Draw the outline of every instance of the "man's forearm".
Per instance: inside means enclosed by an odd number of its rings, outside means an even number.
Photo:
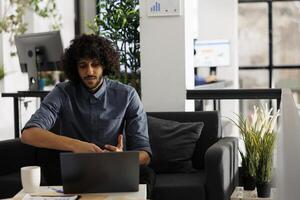
[[[40,128],[34,127],[26,129],[22,132],[21,139],[22,142],[30,145],[43,148],[47,148],[60,150],[67,151],[73,151],[77,141],[75,139],[63,136],[58,135],[46,130]]]
[[[35,127],[26,129],[22,132],[21,141],[24,143],[34,146],[43,148],[47,148],[65,151],[80,152],[102,152],[102,149],[101,149],[96,145],[95,144],[82,141],[68,137],[55,134],[49,131],[40,128]]]
[[[148,165],[150,162],[150,157],[148,153],[149,152],[143,151],[139,151],[139,161],[140,165]]]

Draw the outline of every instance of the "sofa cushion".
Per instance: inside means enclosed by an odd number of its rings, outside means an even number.
[[[150,143],[153,155],[150,165],[155,171],[157,173],[163,173],[186,172],[184,173],[195,171],[192,165],[192,161],[191,161],[197,140],[199,139],[204,123],[202,122],[182,123],[174,121],[161,119],[149,116],[148,117],[148,123],[149,135]]]
[[[5,175],[1,175],[0,178],[0,199],[5,198],[11,198],[16,194],[22,189],[20,172],[18,170],[17,172],[11,173]]]
[[[168,120],[171,120],[179,122],[200,122],[198,121],[204,122],[205,126],[203,128],[201,132],[201,136],[197,142],[192,160],[193,161],[193,165],[195,169],[204,169],[204,159],[207,149],[221,138],[221,127],[220,120],[219,111],[203,111],[199,112],[147,112],[147,115],[150,116]]]
[[[153,199],[158,200],[164,200],[168,199],[177,200],[187,199],[192,200],[205,200],[205,174],[203,170],[196,173],[186,174],[188,173],[170,174],[158,174],[156,177],[156,183],[153,192]]]
[[[4,175],[6,174],[13,173],[20,170],[21,167],[25,166],[36,165],[35,158],[35,148],[29,145],[21,143],[20,139],[9,139],[11,140],[6,140],[0,141],[0,153],[1,151],[0,158],[1,162],[5,162],[5,164],[1,164],[0,167],[0,175]]]

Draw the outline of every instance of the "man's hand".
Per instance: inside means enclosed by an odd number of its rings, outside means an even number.
[[[74,146],[73,151],[75,153],[100,153],[105,151],[101,149],[101,148],[96,145],[95,144],[82,141],[78,141],[78,143]]]
[[[117,146],[109,145],[105,145],[106,150],[110,151],[111,152],[122,152],[123,150],[123,135],[119,134],[118,137],[118,141]]]
[[[103,152],[122,152],[123,150],[123,135],[119,134],[121,135],[118,135],[118,141],[117,146],[109,145],[105,145],[105,150],[104,148]],[[150,157],[148,153],[145,151],[141,150],[140,152],[139,150],[139,163],[142,165],[148,165],[150,161]]]

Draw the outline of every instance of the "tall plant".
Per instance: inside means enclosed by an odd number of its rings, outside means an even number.
[[[267,105],[264,106],[258,107],[254,106],[254,111],[250,118],[245,118],[241,116],[237,115],[238,120],[231,120],[240,130],[241,137],[244,142],[245,146],[245,153],[239,152],[241,153],[243,170],[246,174],[243,175],[255,177],[257,183],[269,183],[271,179],[273,159],[273,155],[276,138],[276,133],[274,130],[279,114],[279,110],[272,115],[273,109],[268,109]]]
[[[51,30],[58,30],[61,26],[61,17],[57,10],[56,4],[56,0],[9,0],[9,4],[5,7],[3,13],[0,17],[0,33],[5,32],[10,33],[10,40],[11,44],[14,44],[14,36],[22,34],[26,32],[28,24],[24,20],[24,16],[26,13],[26,9],[30,9],[34,11],[38,15],[44,18],[48,18],[52,20]]]
[[[132,85],[140,94],[140,46],[139,23],[139,6],[138,8],[139,0],[117,0],[113,1],[107,0],[99,0],[98,7],[100,12],[95,17],[93,21],[88,24],[89,29],[95,34],[103,36],[112,40],[115,44],[119,52],[120,56],[121,71],[116,73],[116,74],[113,78],[118,79],[123,83]]]

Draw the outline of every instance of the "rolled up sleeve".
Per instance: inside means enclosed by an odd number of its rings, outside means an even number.
[[[32,127],[38,127],[46,130],[50,130],[54,125],[58,117],[60,109],[61,108],[64,97],[63,92],[57,87],[55,87],[44,99],[41,104],[39,109],[32,115],[30,119],[25,125],[22,130]]]
[[[136,91],[132,90],[129,97],[129,102],[128,106],[126,110],[125,121],[125,130],[126,136],[127,150],[143,150],[149,153],[150,157],[152,155],[151,146],[150,148],[148,132],[147,117],[142,104],[138,95]]]

